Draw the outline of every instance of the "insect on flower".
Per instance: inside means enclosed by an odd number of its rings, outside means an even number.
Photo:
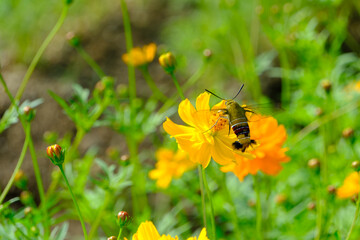
[[[241,91],[244,85],[243,84],[236,95],[231,99],[226,100],[218,96],[210,91],[206,89],[205,90],[209,93],[222,100],[225,100],[226,109],[219,109],[218,111],[222,113],[222,114],[215,123],[210,129],[215,126],[220,119],[223,118],[227,119],[229,122],[229,134],[230,132],[230,126],[238,139],[238,140],[232,143],[233,148],[237,150],[241,150],[243,152],[252,144],[256,144],[256,141],[250,138],[250,131],[248,123],[248,119],[245,113],[254,113],[249,108],[243,107],[234,100],[238,95]]]

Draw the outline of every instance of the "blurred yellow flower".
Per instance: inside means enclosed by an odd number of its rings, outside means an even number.
[[[162,235],[161,237],[153,223],[151,221],[147,221],[142,223],[141,223],[136,233],[133,235],[132,240],[176,240],[180,239],[176,236],[174,238],[168,235]],[[195,237],[191,237],[186,240],[209,240],[206,235],[206,230],[207,229],[203,228],[200,234],[198,239]]]
[[[157,161],[156,165],[156,169],[149,171],[149,177],[154,180],[157,179],[156,185],[160,188],[167,188],[171,182],[172,178],[180,178],[184,172],[194,168],[196,166],[195,163],[189,160],[189,155],[184,151],[180,149],[176,152],[169,149],[161,148],[156,153],[156,157]]]
[[[358,172],[354,172],[345,178],[344,183],[342,186],[337,189],[337,196],[340,198],[349,198],[359,193],[360,187],[359,180],[359,176]]]
[[[156,49],[157,48],[155,43],[151,43],[149,44],[142,47],[143,48],[137,47],[133,48],[130,52],[122,55],[122,59],[126,64],[131,65],[135,67],[141,66],[149,63],[153,61],[154,57],[155,57]]]
[[[285,153],[288,149],[282,147],[287,137],[286,131],[283,125],[279,125],[276,119],[272,117],[267,117],[265,118],[256,114],[252,114],[249,123],[250,133],[251,139],[255,140],[257,144],[256,148],[250,149],[251,154],[255,155],[255,159],[249,159],[237,154],[235,155],[236,161],[228,165],[221,168],[222,172],[227,172],[231,171],[242,181],[245,176],[249,174],[256,174],[259,170],[269,175],[277,175],[282,169],[281,163],[289,161],[289,157]]]
[[[219,117],[222,115],[217,111],[210,111],[209,102],[210,94],[206,92],[198,95],[196,102],[196,110],[187,98],[182,101],[179,106],[178,112],[181,119],[190,126],[185,126],[176,124],[167,118],[163,125],[165,131],[177,140],[179,147],[188,153],[191,161],[201,164],[205,169],[210,162],[211,156],[218,164],[225,165],[235,161],[234,150],[232,147],[232,143],[238,139],[232,130],[229,134],[228,120]],[[221,109],[225,109],[225,104],[223,100],[220,103],[215,105],[211,110]],[[236,151],[243,156],[251,158],[253,156],[245,152]]]

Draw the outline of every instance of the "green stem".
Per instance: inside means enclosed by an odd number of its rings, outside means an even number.
[[[144,66],[140,68],[140,69],[148,85],[157,99],[165,103],[168,99],[157,87],[154,81],[150,75],[148,70],[147,65]]]
[[[74,46],[77,51],[80,55],[94,71],[99,77],[100,79],[106,76],[106,75],[101,68],[94,60],[84,49],[81,45],[76,45]]]
[[[77,212],[80,220],[84,236],[85,240],[89,239],[88,238],[86,229],[85,225],[81,212],[74,195],[71,189],[70,185],[63,169],[62,163],[61,165],[58,165],[59,168],[65,181],[72,198],[73,201]]]
[[[28,136],[29,140],[29,150],[31,155],[34,171],[37,184],[41,202],[41,207],[44,215],[45,221],[44,225],[45,231],[45,239],[48,239],[49,235],[48,236],[50,229],[50,224],[47,209],[47,205],[46,200],[45,193],[42,180],[39,166],[35,150],[31,136],[31,130],[30,125],[29,123],[26,129],[26,135]]]
[[[359,190],[358,197],[356,204],[356,208],[354,218],[348,233],[346,239],[347,240],[349,240],[353,231],[355,227],[356,222],[359,214],[360,202],[360,192]],[[359,180],[359,185],[360,183],[360,172],[358,172]]]
[[[31,240],[31,238],[30,238],[17,226],[15,221],[11,218],[10,219],[11,223],[14,225],[18,232],[19,231],[20,232],[22,236],[26,239]]]
[[[14,181],[15,177],[17,173],[21,167],[26,153],[27,148],[28,148],[29,141],[29,137],[27,134],[25,140],[19,159],[11,177],[2,193],[1,192],[0,200],[0,204],[2,203],[10,189]]]
[[[226,177],[226,173],[223,173],[223,182],[222,180],[223,186],[222,188],[223,190],[228,203],[230,204],[231,208],[228,212],[229,212],[234,228],[235,235],[236,239],[241,240],[242,238],[241,232],[239,228],[237,218],[236,209],[235,205],[228,188],[227,185]]]
[[[256,193],[256,229],[258,236],[259,239],[263,239],[262,230],[262,211],[261,200],[260,189],[260,185],[259,180],[257,175],[253,175],[254,185]]]
[[[124,227],[120,227],[119,233],[117,239],[118,240],[120,240],[121,235],[123,228]]]
[[[202,205],[203,221],[204,227],[207,229],[206,211],[205,195],[204,192],[204,184],[202,172],[202,165],[198,164],[197,168],[198,168],[199,179],[200,185],[201,199]]]
[[[63,8],[62,12],[57,22],[53,28],[47,36],[35,55],[27,71],[19,88],[16,95],[15,100],[20,100],[28,82],[32,74],[42,55],[62,25],[66,17],[68,12],[69,6],[68,4],[65,4]]]
[[[105,198],[101,207],[98,214],[97,215],[95,220],[91,226],[91,229],[89,235],[89,240],[90,240],[95,236],[93,235],[97,232],[98,226],[99,226],[102,219],[102,218],[106,212],[105,211],[108,206],[110,200],[112,196],[109,192],[107,192]]]
[[[208,186],[208,184],[206,178],[205,170],[204,168],[200,168],[202,169],[202,174],[205,188],[210,205],[210,217],[212,228],[212,233],[213,237],[212,239],[216,240],[216,232],[215,219],[214,208],[212,200],[211,192]]]
[[[171,72],[170,75],[173,80],[174,83],[180,96],[182,100],[185,100],[185,98],[182,90],[174,73],[175,72]]]

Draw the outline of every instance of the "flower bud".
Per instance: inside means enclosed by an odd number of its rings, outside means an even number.
[[[160,64],[167,73],[172,74],[175,70],[176,64],[176,60],[174,56],[171,52],[166,52],[168,53],[162,54],[159,58],[159,62]]]
[[[22,190],[28,189],[27,188],[28,180],[23,171],[21,170],[19,170],[16,174],[14,180],[15,186]]]
[[[308,167],[312,169],[316,169],[320,168],[320,161],[316,158],[312,158],[314,159],[310,159],[308,162]]]
[[[287,200],[287,196],[284,194],[278,194],[277,196],[276,194],[275,201],[276,203],[280,205],[281,204],[285,202]]]
[[[70,42],[68,43],[74,47],[78,47],[80,45],[80,41],[78,37],[76,36],[74,32],[68,32],[66,35],[66,39]]]
[[[349,138],[353,136],[354,135],[354,131],[353,129],[349,127],[350,128],[345,128],[342,132],[342,136],[345,138]]]
[[[28,191],[22,191],[20,195],[20,200],[23,204],[27,206],[33,204],[34,202],[34,200],[32,194]]]
[[[311,202],[307,205],[307,209],[310,210],[314,210],[316,207],[316,203],[315,202]]]
[[[250,207],[255,207],[256,206],[256,202],[254,200],[250,199],[249,201],[248,199],[247,205]]]
[[[355,205],[357,203],[358,199],[358,194],[355,194],[351,196],[351,200]]]
[[[48,147],[47,148],[47,154],[49,158],[52,162],[53,164],[58,166],[63,164],[65,156],[65,150],[61,149],[61,147],[57,144],[55,144]]]
[[[203,54],[206,59],[210,59],[212,56],[212,51],[209,49],[205,49],[203,52]]]
[[[25,217],[26,216],[30,215],[33,211],[33,208],[28,206],[28,208],[27,206],[24,210]]]
[[[315,109],[315,115],[319,117],[319,116],[323,115],[324,112],[322,108],[319,107]]]
[[[119,225],[121,226],[119,227],[123,227],[128,224],[128,223],[130,219],[130,218],[129,214],[125,211],[120,211],[117,216]]]
[[[39,234],[39,230],[36,226],[32,226],[30,229],[31,233],[35,236],[38,236]]]
[[[30,122],[34,119],[35,115],[35,111],[32,107],[28,106],[26,106],[23,108],[23,112],[26,119],[26,121]]]
[[[118,237],[112,236],[108,238],[106,239],[108,240],[117,240],[117,238]]]
[[[351,165],[354,170],[358,172],[360,171],[360,162],[358,161],[353,161]]]
[[[326,79],[324,80],[322,80],[321,83],[322,88],[326,91],[325,92],[329,93],[332,87],[332,85],[330,81]]]
[[[332,195],[335,195],[336,193],[336,187],[332,185],[329,185],[327,188],[328,193]]]

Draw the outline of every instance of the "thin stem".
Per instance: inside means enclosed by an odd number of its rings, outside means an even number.
[[[147,65],[140,68],[140,69],[148,85],[157,99],[165,103],[168,99],[157,87],[154,81],[150,75],[148,70]]]
[[[358,197],[356,204],[356,208],[354,218],[349,231],[347,235],[346,240],[349,240],[353,231],[355,227],[356,222],[359,214],[360,202],[360,192],[359,190]],[[360,172],[356,172],[358,173],[359,181],[359,185],[360,183]]]
[[[107,191],[105,198],[101,207],[98,214],[97,215],[95,220],[91,226],[91,229],[89,235],[89,240],[91,240],[94,236],[94,235],[97,231],[99,225],[101,221],[103,216],[104,216],[106,208],[108,205],[111,198],[111,194],[108,192]]]
[[[120,227],[119,233],[117,239],[118,240],[122,239],[121,238],[121,235],[123,228],[124,227]]]
[[[10,219],[11,223],[14,225],[18,232],[19,231],[23,237],[29,240],[31,240],[31,238],[30,238],[17,226],[15,221],[11,218]]]
[[[11,177],[2,193],[1,192],[0,200],[0,204],[2,203],[10,189],[14,181],[15,177],[17,173],[21,167],[26,153],[27,147],[28,149],[29,139],[29,135],[26,135],[25,141],[20,155],[19,159]]]
[[[175,72],[171,72],[170,75],[173,80],[174,83],[180,96],[182,99],[183,100],[185,100],[185,98],[182,90],[174,73]]]
[[[261,200],[260,189],[259,180],[257,175],[253,175],[254,185],[256,193],[256,229],[259,239],[263,239],[262,230],[262,211]]]
[[[85,225],[81,212],[74,195],[71,189],[70,185],[63,169],[63,167],[62,165],[58,165],[59,168],[65,181],[72,198],[73,201],[79,217],[81,224],[85,240],[89,239],[88,238],[86,229]]]
[[[101,68],[94,60],[84,49],[81,45],[76,45],[74,46],[77,51],[80,55],[94,71],[99,77],[100,79],[106,76],[106,75]]]
[[[202,172],[202,167],[199,163],[197,167],[198,168],[199,180],[200,184],[200,188],[202,204],[203,221],[204,227],[207,229],[206,211],[205,195],[204,192],[204,184]]]
[[[62,25],[66,17],[68,12],[69,6],[68,4],[65,4],[62,10],[62,12],[57,22],[50,32],[47,36],[35,55],[27,71],[19,88],[15,97],[15,100],[20,100],[28,82],[32,74],[42,55]]]
[[[31,155],[34,171],[37,184],[41,202],[41,207],[44,215],[45,221],[44,225],[45,231],[45,237],[47,240],[49,232],[50,224],[47,211],[47,206],[45,194],[42,180],[39,166],[35,150],[32,139],[31,138],[31,130],[30,125],[29,123],[26,129],[26,135],[29,136],[29,150]]]
[[[211,192],[208,186],[208,184],[206,178],[205,170],[204,168],[200,168],[202,169],[202,172],[204,184],[207,194],[210,205],[210,217],[212,228],[212,233],[213,237],[212,239],[216,240],[216,233],[215,218],[214,209],[212,199]]]

